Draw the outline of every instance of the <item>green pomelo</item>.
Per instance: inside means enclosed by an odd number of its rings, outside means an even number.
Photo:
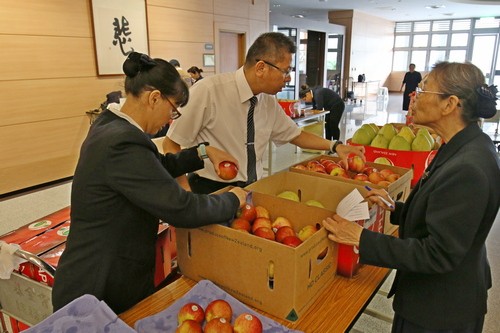
[[[389,149],[398,150],[410,151],[411,150],[411,146],[409,142],[402,136],[398,135],[395,135],[390,142],[388,147]]]
[[[351,140],[353,142],[351,143],[366,145],[370,145],[372,138],[371,136],[366,129],[362,128],[359,128],[354,134]]]
[[[389,140],[382,134],[377,134],[370,144],[370,146],[378,148],[382,148],[387,149],[389,144]]]

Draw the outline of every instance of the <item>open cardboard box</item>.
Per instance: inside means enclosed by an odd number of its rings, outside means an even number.
[[[295,321],[300,318],[328,284],[334,279],[337,265],[337,245],[327,238],[327,231],[322,227],[298,247],[294,248],[228,227],[224,225],[217,224],[193,229],[176,228],[177,238],[177,251],[178,264],[182,274],[197,281],[204,279],[210,280],[227,292],[244,303],[286,320]],[[310,206],[260,193],[253,193],[253,204],[265,207],[269,212],[272,219],[281,216],[288,218],[296,232],[306,225],[319,223],[332,214],[329,210]],[[321,260],[317,257],[327,248],[326,254]]]
[[[388,169],[400,175],[399,179],[389,185],[387,188],[374,184],[347,178],[341,177],[305,170],[295,168],[296,164],[288,168],[292,172],[319,177],[325,179],[329,179],[350,184],[361,186],[363,187],[367,185],[373,188],[384,188],[389,194],[394,201],[405,201],[411,190],[411,180],[413,176],[413,170],[405,168],[370,162],[367,161],[365,165],[377,168],[379,170]],[[392,234],[397,228],[397,226],[392,225],[389,220],[390,212],[387,210],[385,219],[384,232],[387,234]],[[305,165],[310,161],[314,160],[329,159],[336,162],[340,161],[340,158],[326,155],[321,155],[297,164]]]
[[[332,211],[331,216],[335,212],[340,201],[356,188],[364,197],[367,191],[363,185],[359,185],[322,178],[296,172],[284,171],[262,179],[244,188],[253,192],[254,196],[256,192],[276,196],[284,191],[292,191],[298,194],[300,200],[304,203],[309,200],[315,200],[319,202],[327,209]],[[340,244],[338,252],[338,259],[337,274],[347,277],[351,277],[355,275],[360,267],[359,260],[359,252],[356,247]],[[371,230],[379,232],[384,232],[384,210],[375,205],[370,208],[370,218],[365,221],[355,221],[359,224]]]

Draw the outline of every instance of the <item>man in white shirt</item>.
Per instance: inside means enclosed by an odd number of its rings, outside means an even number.
[[[183,179],[178,179],[184,187],[198,193],[209,193],[228,185],[244,186],[250,183],[247,178],[247,116],[249,112],[251,98],[255,96],[257,100],[254,113],[255,133],[254,142],[249,143],[255,147],[257,179],[261,178],[263,173],[262,157],[270,139],[278,146],[289,142],[303,148],[336,152],[344,159],[351,151],[363,157],[364,148],[360,146],[347,146],[335,141],[331,141],[307,132],[301,131],[291,118],[287,116],[279,105],[274,95],[279,92],[290,79],[292,54],[297,50],[291,39],[280,33],[271,32],[260,35],[248,51],[244,66],[234,72],[220,74],[206,78],[190,88],[190,101],[181,111],[184,116],[173,122],[163,143],[164,152],[175,152],[194,143],[206,141],[232,155],[239,161],[239,170],[236,178],[230,181],[222,181],[210,165],[189,177],[189,184]]]

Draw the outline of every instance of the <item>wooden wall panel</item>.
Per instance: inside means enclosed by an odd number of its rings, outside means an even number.
[[[94,48],[92,38],[57,37],[32,36],[0,35],[0,44],[4,50],[0,54],[0,63],[10,65],[2,67],[2,73],[0,80],[38,79],[43,78],[77,77],[96,76],[96,68]]]
[[[112,77],[104,79],[94,77],[74,78],[6,81],[0,81],[0,90],[3,96],[2,101],[3,108],[0,112],[0,126],[4,126],[24,123],[79,116],[85,115],[85,111],[96,109],[106,98],[107,93],[118,90],[123,91],[123,85],[124,77]]]
[[[270,21],[269,20],[269,8],[270,10],[269,0],[254,0],[254,4],[249,6],[249,18],[255,20],[260,20],[266,22]],[[268,23],[266,27],[270,26],[269,25]]]
[[[8,192],[62,178],[72,176],[79,153],[79,148],[88,131],[89,123],[86,116],[31,123],[4,127],[0,132],[0,142],[9,143],[0,145],[0,165],[1,193]]]
[[[245,18],[245,19],[249,18],[249,6],[251,6],[251,0],[214,0],[214,13],[217,13],[219,15],[223,15],[227,16]]]
[[[203,67],[203,53],[213,53],[213,50],[206,51],[204,48],[205,43],[187,43],[172,41],[150,41],[150,52],[152,57],[157,57],[162,58],[168,61],[173,58],[177,59],[180,63],[182,68],[186,70],[192,66],[196,66],[203,69],[204,74],[214,72],[214,67]]]
[[[34,35],[69,36],[88,37],[92,37],[92,28],[90,14],[90,0],[52,0],[48,1],[32,0],[1,0],[0,28],[1,34]]]
[[[213,0],[191,0],[187,1],[171,0],[147,0],[148,10],[148,16],[150,11],[154,9],[152,7],[158,6],[161,7],[173,8],[200,12],[213,13]]]
[[[167,40],[185,42],[208,42],[213,40],[213,16],[212,14],[173,9],[158,7],[148,12],[149,39],[152,41],[157,40]]]

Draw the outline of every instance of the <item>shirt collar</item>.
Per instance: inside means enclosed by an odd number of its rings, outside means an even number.
[[[243,67],[241,67],[236,71],[235,75],[237,87],[239,95],[240,103],[244,103],[248,101],[250,98],[254,96],[254,95],[249,85],[244,73]]]
[[[125,113],[121,112],[121,104],[117,103],[110,103],[109,105],[108,103],[107,109],[112,112],[119,117],[124,119],[128,121],[131,124],[139,129],[143,132],[145,132],[144,131],[136,121]]]

